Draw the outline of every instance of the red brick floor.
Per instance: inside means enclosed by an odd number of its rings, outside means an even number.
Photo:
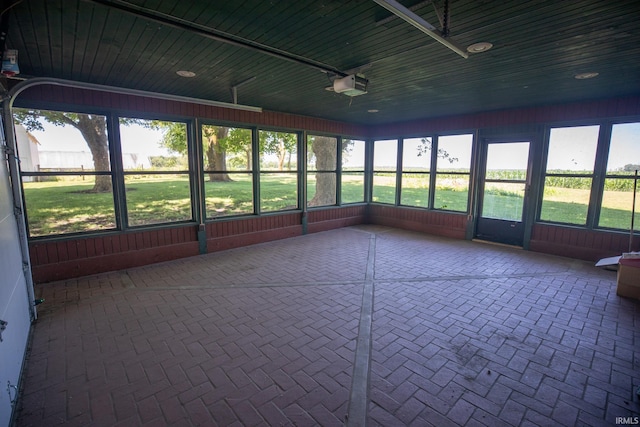
[[[472,426],[591,426],[616,425],[616,417],[640,416],[637,392],[640,382],[640,302],[615,296],[615,274],[581,262],[482,243],[452,240],[380,227],[361,226],[331,231],[150,266],[38,286],[36,296],[46,298],[35,324],[16,425],[137,426],[365,425]]]

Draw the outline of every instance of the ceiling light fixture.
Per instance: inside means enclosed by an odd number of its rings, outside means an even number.
[[[176,74],[182,77],[189,78],[195,77],[197,75],[194,72],[185,70],[178,70],[180,71],[176,71]]]
[[[597,72],[585,72],[583,73],[579,73],[574,76],[574,78],[579,80],[590,79],[598,76],[600,74]]]
[[[468,54],[460,48],[438,34],[436,28],[418,15],[394,0],[372,0],[376,3],[407,22],[450,49],[464,58],[468,58]]]
[[[369,113],[377,113],[380,111],[377,109],[370,109],[366,111]]]
[[[469,45],[466,50],[470,53],[480,53],[485,52],[489,50],[493,47],[493,44],[488,42],[480,42]]]

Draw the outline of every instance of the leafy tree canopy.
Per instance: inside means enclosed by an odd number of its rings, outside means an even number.
[[[421,143],[418,147],[418,151],[417,155],[419,156],[426,155],[431,152],[433,143],[431,138],[422,138]],[[437,158],[447,159],[450,163],[456,163],[459,159],[450,155],[447,151],[440,148],[438,148],[437,153]]]
[[[155,121],[153,125],[163,131],[163,138],[161,144],[168,149],[176,153],[183,154],[187,154],[187,144],[186,125],[183,123],[175,122]],[[227,136],[216,140],[217,150],[232,153],[240,153],[250,149],[251,143],[251,132],[249,129],[237,128],[228,128]],[[203,145],[207,146],[218,134],[220,126],[208,125],[202,125],[202,131]]]

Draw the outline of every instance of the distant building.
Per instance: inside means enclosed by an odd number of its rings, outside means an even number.
[[[94,170],[93,155],[88,151],[53,151],[49,150],[45,151],[39,150],[41,143],[21,125],[15,125],[21,171],[26,172],[51,171],[69,171]],[[149,157],[135,153],[122,153],[123,169],[151,169],[151,164]],[[23,176],[23,182],[29,182],[35,181],[34,177]]]
[[[22,171],[29,171],[31,172],[39,170],[40,161],[38,147],[40,145],[39,141],[22,126],[23,125],[15,124],[15,131],[18,150],[18,154],[20,161],[20,166]],[[34,177],[23,177],[23,181],[28,182],[35,181]]]

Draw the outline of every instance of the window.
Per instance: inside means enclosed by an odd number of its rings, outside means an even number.
[[[205,210],[207,219],[229,215],[250,214],[254,212],[253,201],[252,146],[252,133],[250,129],[237,128],[204,124],[201,129],[204,182]]]
[[[401,205],[421,207],[429,207],[429,189],[432,138],[412,138],[403,140],[401,201]]]
[[[337,138],[324,136],[315,136],[309,135],[307,139],[307,187],[308,207],[336,205],[337,175]]]
[[[373,184],[372,189],[372,202],[395,204],[396,194],[397,158],[398,140],[376,140],[374,144]]]
[[[489,143],[487,147],[481,204],[481,218],[488,218],[519,222],[523,221],[523,210],[525,203],[525,194],[527,183],[527,175],[530,146],[529,141]]]
[[[342,203],[355,203],[364,202],[365,180],[365,141],[360,140],[342,139],[342,158],[341,181],[341,199]]]
[[[298,135],[294,133],[279,132],[259,130],[260,158],[260,211],[265,212],[294,209],[298,209],[298,161],[297,157]]]
[[[437,149],[436,153],[437,161],[434,198],[434,209],[439,209],[466,212],[468,208],[468,196],[473,138],[473,134],[456,135],[440,136],[437,141]]]
[[[599,126],[586,126],[555,128],[550,130],[543,198],[541,207],[540,220],[579,225],[586,225],[593,175],[599,130]]]
[[[27,219],[30,237],[37,237],[117,228],[114,203],[108,136],[105,116],[93,114],[54,111],[14,109],[14,114]]]
[[[607,170],[604,185],[604,190],[598,225],[602,227],[630,230],[631,220],[635,171],[640,171],[640,123],[613,124],[607,166]],[[636,197],[635,211],[634,230],[640,230],[640,197]]]
[[[120,118],[121,157],[124,173],[125,195],[127,211],[128,225],[135,226],[193,220],[189,172],[187,133],[187,124],[178,122],[159,121],[125,118]]]

